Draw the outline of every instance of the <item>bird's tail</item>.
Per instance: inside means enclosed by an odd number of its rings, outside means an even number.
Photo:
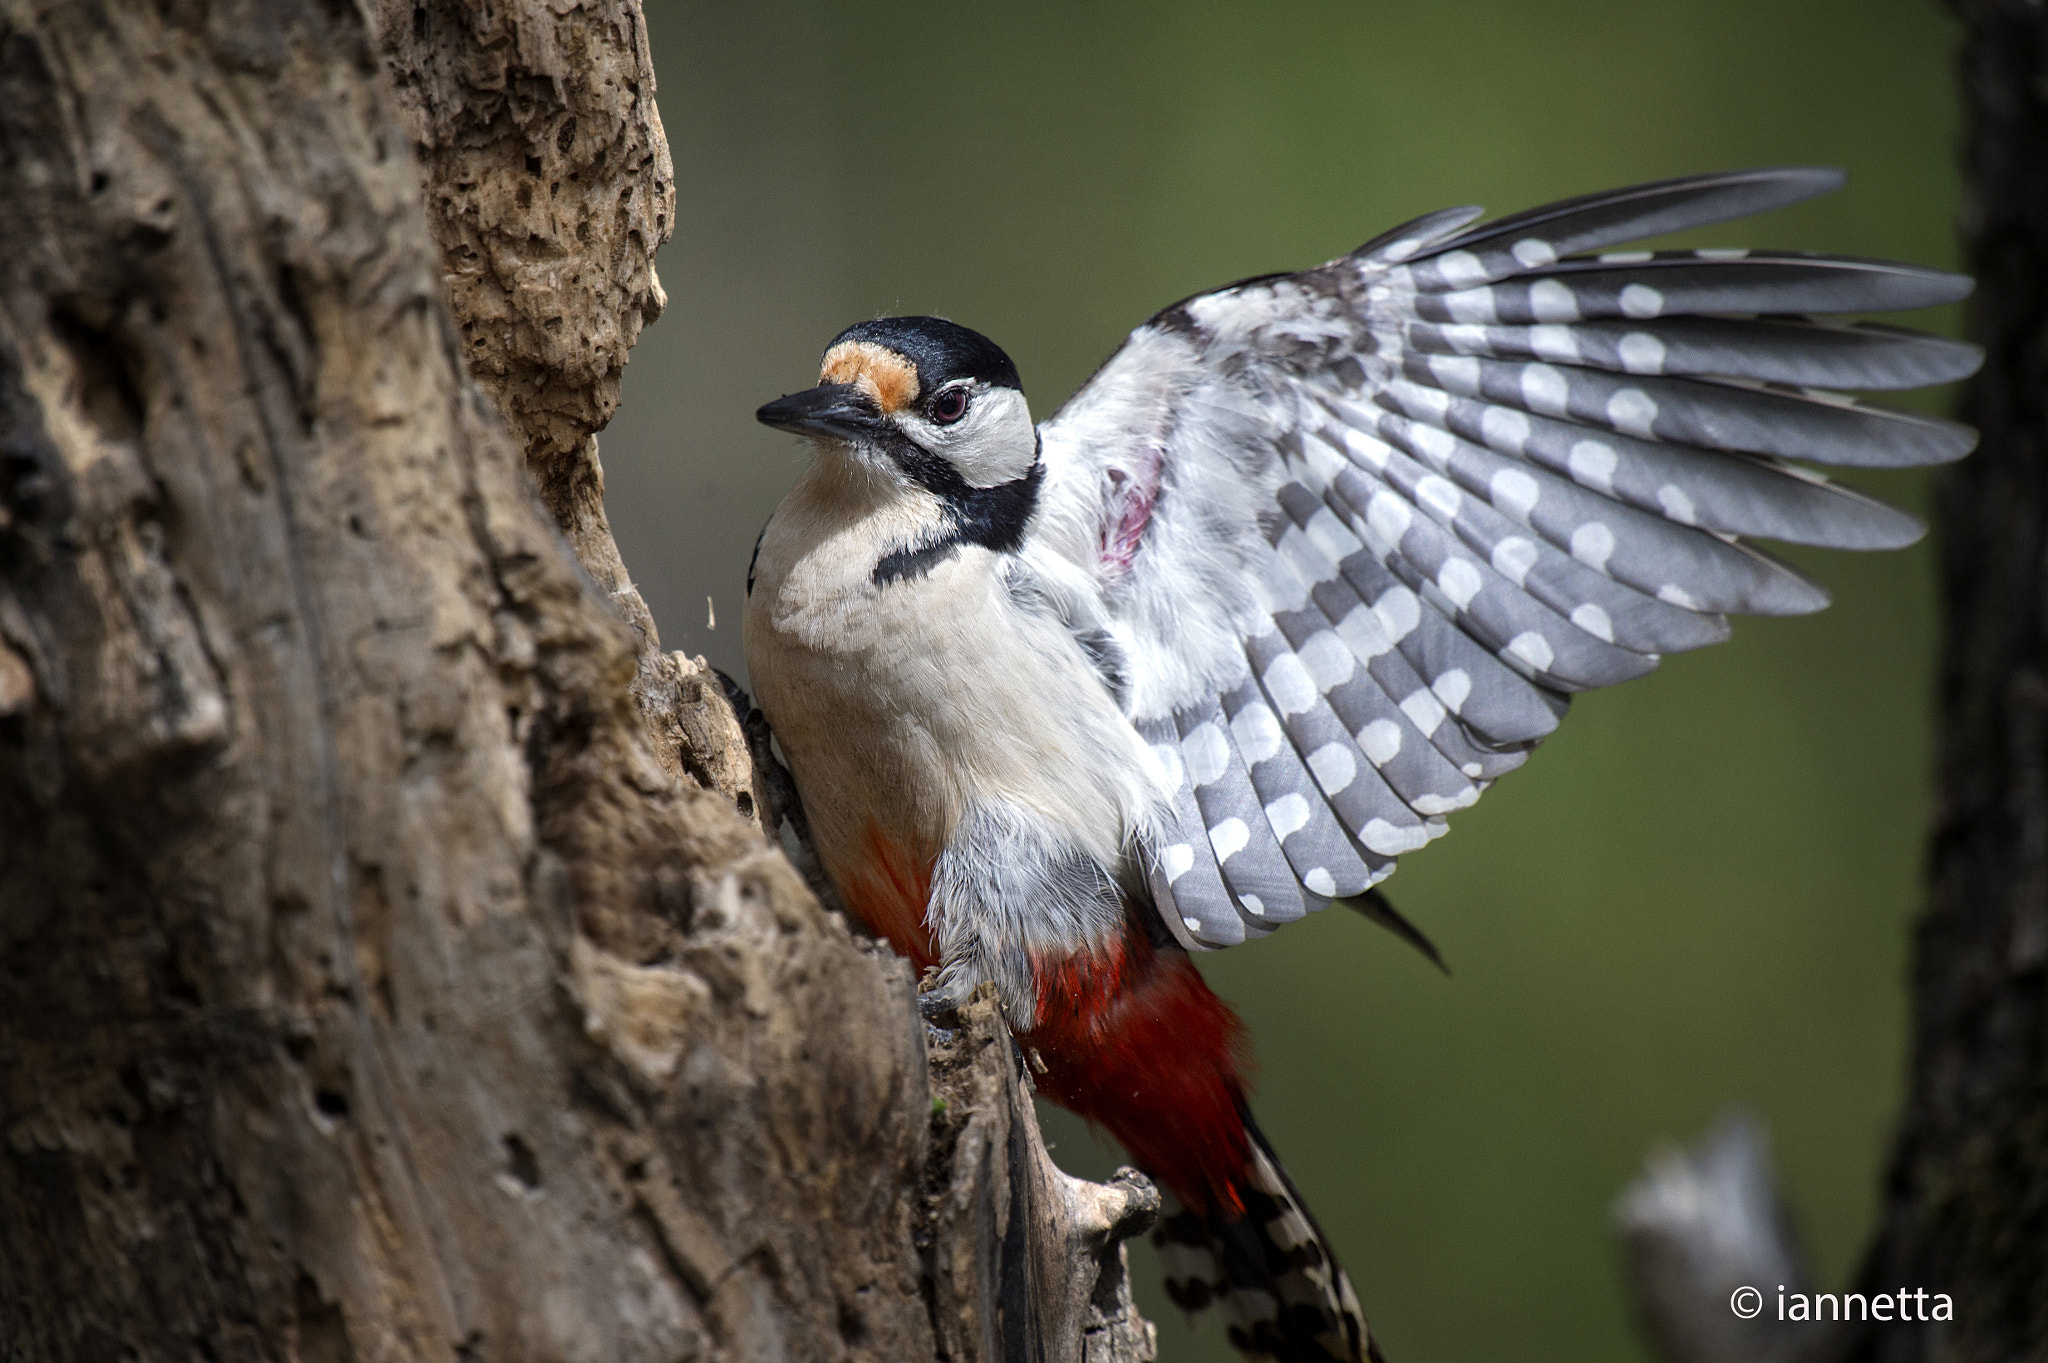
[[[1035,963],[1039,988],[1036,1028],[1017,1037],[1031,1057],[1040,1093],[1111,1132],[1160,1187],[1168,1202],[1156,1239],[1166,1271],[1168,1291],[1191,1314],[1218,1303],[1225,1308],[1231,1342],[1249,1357],[1276,1363],[1380,1363],[1353,1291],[1325,1238],[1251,1116],[1244,1099],[1242,1027],[1233,1011],[1210,990],[1186,953],[1134,923],[1131,932],[1097,952]]]
[[[1212,1306],[1221,1306],[1232,1345],[1249,1358],[1280,1363],[1385,1363],[1369,1331],[1347,1275],[1249,1111],[1242,1112],[1252,1154],[1238,1191],[1244,1210],[1193,1210],[1162,1189],[1165,1203],[1154,1237],[1170,1298],[1192,1316]]]

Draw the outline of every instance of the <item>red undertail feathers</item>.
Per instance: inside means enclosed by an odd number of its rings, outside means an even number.
[[[1225,1310],[1231,1343],[1249,1357],[1281,1363],[1364,1363],[1378,1358],[1350,1282],[1247,1109],[1241,1069],[1246,1059],[1241,1024],[1226,1004],[1210,991],[1186,953],[1172,943],[1156,943],[1135,924],[1120,941],[1097,953],[1038,963],[1038,1027],[1018,1038],[1032,1056],[1040,1089],[1051,1099],[1108,1129],[1164,1190],[1169,1210],[1155,1233],[1171,1296],[1191,1314],[1215,1303]]]
[[[1035,958],[1037,1026],[1017,1038],[1030,1057],[1040,1092],[1113,1134],[1165,1194],[1166,1212],[1155,1234],[1171,1298],[1191,1315],[1215,1304],[1223,1307],[1232,1344],[1249,1357],[1279,1363],[1380,1363],[1351,1285],[1246,1107],[1243,1073],[1249,1062],[1241,1021],[1208,987],[1184,950],[1146,927],[1135,904],[1125,931],[1095,951]],[[924,913],[930,894],[932,861],[871,824],[859,866],[834,876],[848,902],[870,927],[921,968],[935,964]]]

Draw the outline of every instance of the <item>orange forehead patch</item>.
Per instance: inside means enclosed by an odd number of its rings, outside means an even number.
[[[846,341],[834,346],[824,356],[820,382],[854,385],[867,392],[878,404],[884,413],[894,413],[914,403],[919,395],[920,386],[916,368],[908,359],[885,347],[869,341]]]

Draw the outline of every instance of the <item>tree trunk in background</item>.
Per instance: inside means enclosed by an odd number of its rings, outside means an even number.
[[[661,303],[649,258],[672,222],[672,186],[636,0],[379,0],[376,23],[337,0],[0,0],[0,892],[0,1356],[24,1360],[876,1359],[1151,1356],[1122,1291],[1120,1238],[1144,1224],[1149,1188],[1076,1184],[1045,1165],[1007,1042],[971,1007],[928,1068],[907,966],[853,938],[758,833],[740,730],[699,667],[663,652],[605,528],[595,445],[634,334]]]
[[[2048,913],[2048,22],[2036,0],[1951,0],[1967,28],[1960,72],[1966,118],[1964,231],[1969,269],[1976,275],[1975,338],[1987,347],[1987,364],[1966,390],[1961,415],[1984,433],[1980,450],[1943,477],[1938,507],[1945,634],[1941,663],[1939,789],[1931,857],[1931,905],[1918,933],[1914,985],[1916,1015],[1910,1093],[1886,1193],[1881,1232],[1858,1286],[1870,1292],[1921,1288],[1955,1297],[1953,1325],[1872,1327],[1851,1350],[1859,1363],[1965,1363],[2048,1358]]]

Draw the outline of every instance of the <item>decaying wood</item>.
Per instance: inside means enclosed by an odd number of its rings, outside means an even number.
[[[933,1250],[928,1280],[940,1356],[961,1363],[997,1363],[1001,1360],[1069,1359],[1076,1363],[1124,1363],[1155,1358],[1155,1331],[1133,1308],[1129,1297],[1125,1241],[1151,1227],[1161,1207],[1160,1195],[1144,1176],[1127,1166],[1105,1185],[1068,1177],[1053,1164],[1040,1138],[1021,1059],[1002,1022],[990,984],[966,1006],[933,1028],[934,1141],[926,1190]]]
[[[638,331],[666,305],[651,256],[672,230],[675,192],[639,0],[598,0],[565,10],[381,1],[379,46],[422,166],[428,205],[467,359],[523,443],[543,497],[577,555],[640,638],[636,693],[659,753],[674,754],[683,773],[727,795],[773,834],[779,813],[796,819],[799,848],[806,841],[794,792],[760,735],[742,734],[734,708],[703,660],[662,651],[652,616],[629,579],[605,518],[595,435],[616,411],[621,372]],[[1029,1323],[1029,1358],[1064,1357],[1062,1340],[1081,1340],[1088,1359],[1150,1358],[1152,1328],[1131,1308],[1122,1245],[1157,1213],[1158,1194],[1132,1170],[1109,1186],[1069,1179],[1052,1164],[993,1006],[982,1004],[957,1033],[936,1030],[934,1123],[942,1149],[930,1156],[925,1189],[929,1258],[1003,1256],[1013,1207],[1028,1209],[1025,1241],[1040,1263],[1024,1302],[950,1287],[943,1271],[931,1291],[936,1319],[996,1330],[998,1320]],[[958,1359],[976,1356],[940,1326],[942,1355]],[[993,1162],[980,1155],[986,1130],[1002,1152]],[[813,869],[812,888],[831,895]]]
[[[640,114],[605,125],[599,96],[537,81],[546,39],[645,72],[635,4],[388,5],[378,38],[353,6],[313,0],[0,0],[0,543],[0,1352],[13,1359],[919,1359],[937,1357],[935,1265],[990,1252],[962,1234],[1017,1234],[1017,1171],[1050,1180],[1004,1047],[982,1045],[959,1083],[1002,1084],[1003,1160],[949,1127],[935,1146],[932,1093],[908,967],[848,933],[734,805],[750,787],[737,729],[661,728],[661,715],[718,708],[706,685],[672,705],[646,683],[656,642],[608,573],[590,440],[637,320],[597,317],[620,301],[659,302],[645,258],[665,226],[591,234],[603,267],[559,314],[577,341],[550,349],[543,257],[584,269],[543,239],[529,259],[505,247],[501,195],[536,130],[587,175],[631,178],[639,214],[667,192],[650,80],[632,95]],[[1073,1301],[1046,1264],[1122,1263],[1113,1238],[1142,1219],[1140,1188],[1022,1195],[1036,1300]],[[1035,1315],[1046,1358],[1137,1359],[1144,1330],[1114,1295],[1094,1336],[1064,1337],[1072,1305]],[[470,169],[413,158],[449,74],[506,89],[499,113],[448,115]],[[393,60],[396,16],[425,44],[451,33],[505,59],[498,68]],[[471,242],[486,262],[459,327],[444,300],[449,242]],[[468,371],[492,326],[510,340],[485,362],[526,455]],[[402,127],[379,62],[391,63],[416,123]],[[537,499],[531,464],[569,470]],[[970,1097],[946,1113],[996,1129]]]
[[[580,0],[577,4],[472,3],[467,0],[377,0],[378,46],[422,170],[430,227],[441,250],[448,295],[470,371],[508,421],[546,503],[577,557],[637,636],[635,690],[665,768],[725,793],[752,818],[754,802],[744,744],[715,679],[701,661],[662,649],[651,613],[632,582],[609,529],[596,436],[616,411],[627,352],[667,302],[654,268],[654,253],[673,231],[675,190],[640,0]]]

